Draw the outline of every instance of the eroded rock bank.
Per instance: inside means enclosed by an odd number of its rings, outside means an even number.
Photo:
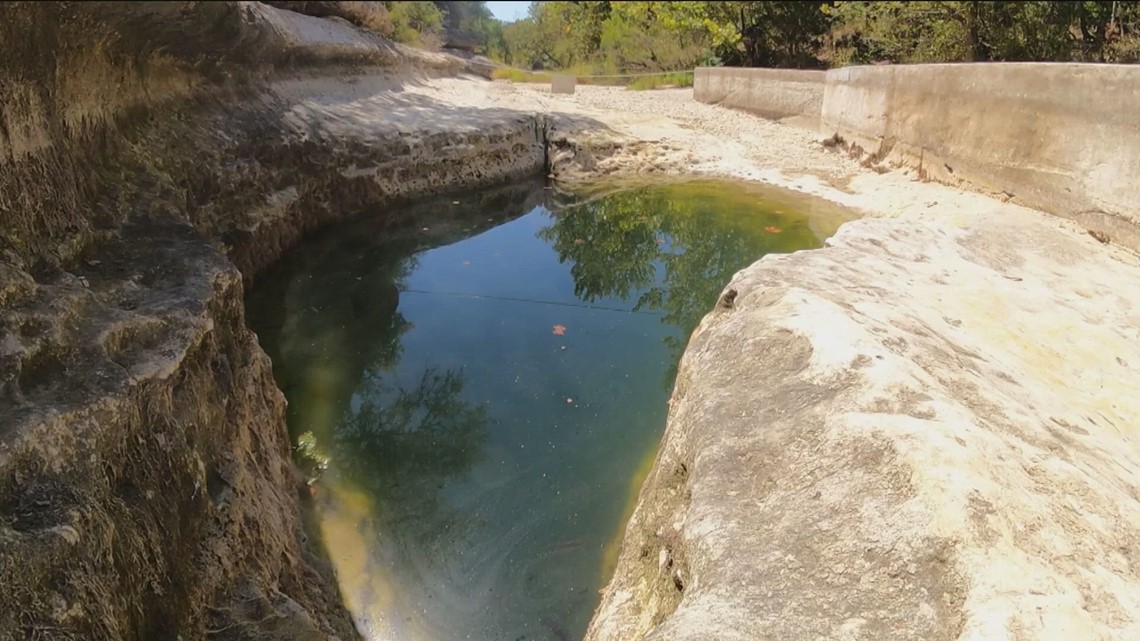
[[[823,250],[767,257],[734,277],[718,306],[695,331],[682,362],[663,447],[627,530],[619,564],[587,639],[1130,639],[1139,631],[1140,457],[1131,424],[1140,409],[1133,391],[1140,382],[1140,323],[1135,259],[1105,256],[1096,240],[1035,225],[1029,220],[995,222],[985,231],[956,229],[935,223],[864,220],[846,224]],[[1049,260],[1036,253],[1037,247],[1049,247]]]
[[[1140,443],[1131,427],[1139,410],[1134,391],[1140,384],[1140,260],[1119,231],[1104,231],[1066,208],[1058,218],[1011,202],[928,182],[929,173],[878,165],[868,171],[823,143],[821,135],[692,101],[688,92],[663,92],[646,101],[624,92],[586,88],[571,98],[538,97],[553,109],[620,110],[605,122],[661,144],[655,162],[670,172],[686,162],[701,172],[750,178],[812,192],[878,217],[847,223],[822,250],[766,258],[737,274],[692,338],[681,366],[663,445],[626,530],[617,568],[586,639],[1132,639],[1139,631]]]
[[[0,141],[0,598],[0,639],[50,638],[327,639],[357,637],[320,550],[301,524],[302,481],[294,471],[284,419],[284,399],[274,383],[268,360],[244,322],[243,284],[310,231],[367,205],[376,208],[437,191],[497,183],[543,172],[554,125],[538,113],[504,109],[455,109],[416,92],[427,79],[468,70],[469,61],[401,48],[343,21],[306,16],[252,2],[217,3],[12,3],[0,20],[2,122]]]

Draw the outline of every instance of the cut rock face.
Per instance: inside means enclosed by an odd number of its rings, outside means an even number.
[[[1063,232],[1044,220],[995,223],[983,233],[923,222],[863,220],[845,225],[823,250],[765,258],[737,275],[725,291],[732,299],[705,317],[683,359],[662,451],[628,527],[615,579],[607,589],[587,639],[1000,639],[1133,638],[1140,629],[1140,573],[1140,448],[1129,418],[1140,414],[1140,286],[1128,276],[1134,268],[1087,237]]]

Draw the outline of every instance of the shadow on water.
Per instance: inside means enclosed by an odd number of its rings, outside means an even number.
[[[611,569],[618,538],[665,424],[666,403],[685,341],[734,272],[767,253],[818,247],[844,217],[794,195],[743,184],[700,181],[613,191],[564,193],[531,183],[438,198],[392,212],[369,212],[308,241],[265,275],[248,299],[251,324],[274,361],[274,373],[289,401],[288,420],[303,465],[327,471],[314,488],[320,528],[349,606],[368,639],[569,639],[581,636]]]

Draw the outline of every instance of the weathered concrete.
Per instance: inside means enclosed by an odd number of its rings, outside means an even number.
[[[716,67],[702,67],[695,70],[693,97],[697,101],[747,110],[767,118],[778,119],[793,117],[803,117],[810,122],[815,122],[819,117],[824,94],[825,73],[821,71],[777,69],[755,69]]]
[[[1039,63],[988,63],[851,67],[822,72],[767,69],[697,68],[693,96],[698,101],[745,109],[774,120],[799,115],[795,123],[840,136],[842,144],[873,165],[914,167],[920,178],[977,190],[1074,220],[1120,244],[1140,250],[1140,184],[1132,178],[1140,174],[1140,70],[1135,66]]]
[[[551,86],[551,92],[558,94],[574,94],[576,86],[576,77],[572,76],[559,75],[552,77]]]
[[[694,334],[682,361],[663,445],[625,534],[617,571],[587,636],[590,641],[733,639],[954,640],[999,641],[1138,638],[1140,628],[1140,436],[1130,427],[1140,408],[1140,286],[1135,279],[1137,259],[1029,215],[969,231],[935,223],[869,219],[846,224],[823,250],[768,257],[737,274]]]
[[[1140,70],[1137,66],[1035,63],[853,67],[827,71],[821,118],[827,133],[837,132],[848,144],[857,145],[875,161],[915,167],[922,178],[975,187],[1051,213],[1077,219],[1120,243],[1140,249],[1140,183],[1134,178],[1140,175]]]

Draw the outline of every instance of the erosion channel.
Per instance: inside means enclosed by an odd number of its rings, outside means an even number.
[[[288,420],[301,462],[311,471],[313,506],[347,601],[362,632],[371,639],[581,639],[616,559],[621,532],[663,432],[675,370],[688,336],[734,273],[764,255],[818,247],[847,216],[834,205],[781,190],[746,184],[697,181],[629,187],[579,186],[570,192],[533,182],[433,199],[384,216],[364,213],[304,243],[267,272],[250,294],[247,311],[289,403]]]

